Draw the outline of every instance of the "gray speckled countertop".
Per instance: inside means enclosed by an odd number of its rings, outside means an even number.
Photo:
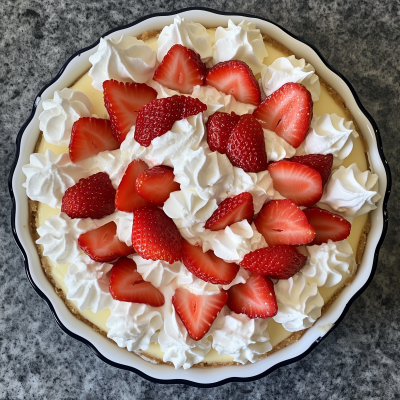
[[[0,399],[102,399],[115,398],[154,399],[158,398],[181,399],[269,398],[334,399],[354,398],[367,399],[400,399],[400,377],[397,370],[400,365],[400,269],[400,219],[398,215],[399,174],[400,78],[400,2],[395,0],[334,1],[330,2],[285,0],[257,1],[180,1],[160,0],[155,2],[118,0],[79,1],[33,0],[0,0],[0,162],[2,166],[0,174]],[[392,169],[393,187],[389,209],[390,227],[381,251],[377,271],[371,285],[353,304],[341,324],[314,350],[302,360],[278,370],[257,382],[232,384],[212,389],[198,389],[182,385],[156,385],[129,372],[116,369],[99,360],[86,346],[63,333],[57,325],[48,307],[39,297],[30,285],[25,274],[22,258],[11,234],[10,221],[11,202],[7,191],[7,178],[14,155],[14,142],[18,131],[30,113],[35,96],[74,52],[93,43],[99,36],[108,30],[154,12],[168,11],[190,6],[203,6],[225,11],[242,12],[268,18],[317,47],[331,65],[339,71],[352,83],[361,101],[380,127],[385,154]]]

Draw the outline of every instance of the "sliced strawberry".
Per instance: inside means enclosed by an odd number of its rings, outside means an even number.
[[[156,207],[139,207],[134,212],[134,217],[132,233],[132,240],[133,246],[139,255],[144,259],[161,260],[165,261],[171,264],[182,259],[182,245],[180,233],[173,220],[166,215],[163,210]]]
[[[149,282],[144,281],[141,275],[137,271],[137,267],[134,261],[128,258],[120,258],[114,265],[111,271],[109,286],[109,291],[113,299],[120,301],[146,304],[155,307],[159,307],[164,305],[165,301],[163,294]]]
[[[269,165],[268,170],[272,178],[274,189],[278,191],[281,195],[292,200],[299,206],[311,206],[320,200],[323,191],[321,175],[316,170],[305,165],[294,162],[282,160]]]
[[[108,175],[102,171],[87,178],[79,179],[81,180],[73,186],[67,189],[62,199],[61,211],[65,213],[71,218],[86,218],[99,219],[115,212],[115,196],[116,192]]]
[[[109,262],[123,256],[126,256],[135,252],[132,246],[128,246],[119,240],[117,234],[117,225],[112,221],[109,223],[80,235],[78,239],[78,243],[82,250],[93,260],[99,262]]]
[[[135,83],[121,82],[114,80],[108,80],[103,82],[104,100],[107,111],[110,117],[111,125],[113,134],[116,140],[121,144],[125,139],[127,134],[133,125],[135,125],[139,109],[157,97],[157,93],[154,89],[143,83]]]
[[[230,114],[223,112],[216,112],[210,116],[206,124],[207,128],[207,141],[211,151],[217,151],[222,154],[226,154],[228,142],[230,136],[233,129],[239,121],[240,117],[233,112]]]
[[[182,259],[184,264],[190,272],[202,280],[216,284],[226,285],[232,282],[239,270],[239,265],[232,263],[228,263],[216,256],[212,250],[210,250],[204,253],[201,247],[189,244],[186,240],[182,240]]]
[[[115,206],[118,210],[128,212],[133,212],[136,208],[146,206],[150,206],[154,204],[145,199],[138,194],[136,190],[136,182],[137,178],[141,173],[149,168],[145,162],[141,160],[134,160],[129,164],[119,185],[116,193],[115,202]]]
[[[220,230],[235,223],[246,219],[250,224],[253,218],[254,214],[253,196],[249,192],[244,192],[236,196],[223,200],[210,218],[206,221],[205,228],[214,231]]]
[[[229,138],[226,153],[229,159],[234,166],[241,168],[246,172],[259,172],[267,169],[268,165],[263,129],[256,119],[252,115],[246,114],[241,116],[239,121],[233,129]]]
[[[250,67],[245,62],[237,60],[231,60],[229,61],[221,62],[217,64],[209,70],[206,79],[206,84],[214,87],[218,90],[226,94],[231,95],[238,101],[246,104],[259,105],[261,100],[261,95],[259,86]]]
[[[324,186],[328,179],[331,173],[333,162],[333,155],[331,154],[324,155],[320,154],[309,154],[311,155],[295,156],[287,160],[290,161],[300,163],[308,166],[314,169],[320,173],[322,181],[322,185]]]
[[[288,279],[296,274],[306,263],[307,257],[298,252],[294,246],[284,245],[269,247],[259,249],[246,254],[240,265],[246,269],[261,275],[265,275],[277,279]]]
[[[303,210],[309,222],[314,228],[316,232],[316,236],[311,245],[319,245],[323,243],[327,243],[329,239],[334,242],[344,240],[350,235],[351,227],[351,223],[339,215],[317,207],[307,209]]]
[[[113,136],[111,128],[111,124],[109,120],[97,118],[83,117],[74,122],[71,133],[71,137],[69,145],[69,154],[71,161],[75,163],[85,159],[96,155],[100,152],[108,150],[114,150],[118,149],[120,145]]]
[[[144,171],[136,178],[136,190],[139,195],[140,196],[158,206],[163,206],[164,202],[169,198],[171,192],[180,190],[180,184],[174,181],[175,176],[172,168],[162,165],[160,166],[156,166],[150,169]]]
[[[182,287],[176,289],[172,301],[174,307],[182,322],[185,326],[189,335],[192,339],[197,341],[202,339],[209,330],[212,324],[227,301],[228,296],[226,291],[222,290],[216,294],[204,295],[197,295]]]
[[[274,132],[295,148],[299,147],[306,135],[310,125],[313,115],[313,103],[310,92],[302,85],[297,83],[287,83],[267,97],[256,109],[252,115],[263,122],[263,127]]]
[[[285,199],[283,200],[274,200],[265,204],[256,218],[254,222],[257,229],[264,237],[269,246],[288,245],[298,245],[307,244],[313,241],[315,237],[315,230],[309,223],[304,213],[292,200]]]
[[[147,104],[139,110],[134,135],[136,141],[143,146],[148,147],[154,138],[161,136],[170,130],[175,122],[197,114],[206,110],[207,106],[197,99],[186,96],[181,96],[175,95],[171,97],[154,100]]]
[[[203,63],[199,54],[192,50],[179,44],[175,44],[170,49],[154,73],[153,79],[162,85],[171,89],[179,91],[182,93],[191,94],[195,85],[204,85],[207,69],[206,65]]]
[[[273,283],[269,278],[253,273],[252,272],[246,283],[238,284],[231,287],[228,291],[228,298],[227,305],[233,312],[246,314],[250,318],[271,318],[277,314],[278,308]]]

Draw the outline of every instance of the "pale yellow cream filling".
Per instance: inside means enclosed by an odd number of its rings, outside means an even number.
[[[84,92],[90,99],[93,105],[93,113],[102,118],[108,118],[108,114],[105,108],[102,93],[92,87],[92,78],[86,73],[70,88]],[[335,113],[341,117],[346,118],[343,108],[339,106],[322,85],[320,99],[314,103],[313,112],[316,116],[326,113],[330,114]],[[353,163],[357,164],[361,171],[366,171],[368,167],[361,138],[352,139],[354,144],[351,154],[344,161],[342,165],[346,167]],[[106,326],[106,322],[110,314],[110,309],[105,309],[99,312],[95,313],[89,309],[79,312],[82,316],[107,333],[110,329]],[[356,255],[357,248],[364,225],[366,223],[368,214],[354,218],[352,223],[351,234],[347,239]],[[273,319],[270,319],[268,329],[272,346],[276,345],[291,335],[291,332],[286,331],[281,324],[276,323]],[[57,284],[67,296],[67,289],[64,283],[64,280],[69,264],[60,265],[53,262],[47,257],[48,261],[52,268],[52,274],[53,278]],[[40,227],[50,216],[58,214],[61,211],[39,202],[38,213],[38,223]],[[67,147],[56,146],[49,143],[42,139],[39,147],[38,152],[44,154],[47,149],[51,149],[55,154],[59,155],[68,151]],[[270,65],[275,59],[286,56],[267,42],[265,45],[268,52],[268,57],[263,60],[266,65]],[[216,350],[212,349],[205,358],[204,362],[228,362],[234,359],[230,356],[222,356],[218,354]],[[343,281],[337,285],[331,288],[318,288],[325,302],[331,298],[335,292],[343,286]],[[158,343],[152,343],[146,352],[159,359],[163,359],[163,353]],[[157,39],[153,38],[145,42],[157,51]],[[209,30],[209,33],[214,34],[213,30]],[[77,310],[76,302],[73,302]]]

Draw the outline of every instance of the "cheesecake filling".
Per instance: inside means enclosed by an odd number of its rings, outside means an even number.
[[[96,313],[110,309],[106,329],[109,335],[119,346],[135,352],[151,350],[155,343],[159,343],[163,360],[172,362],[176,368],[187,368],[206,359],[214,349],[222,356],[240,363],[253,362],[272,348],[268,326],[278,322],[290,333],[311,326],[320,315],[324,300],[318,290],[320,286],[338,285],[354,271],[353,250],[347,241],[306,247],[310,256],[304,269],[290,279],[277,281],[275,287],[279,310],[274,320],[250,319],[245,314],[235,314],[225,306],[202,341],[192,341],[172,306],[171,299],[176,287],[183,286],[198,294],[208,294],[246,281],[249,273],[241,267],[232,284],[224,286],[207,283],[191,274],[182,263],[167,264],[161,261],[144,260],[137,254],[130,256],[137,264],[139,273],[162,291],[166,300],[164,307],[154,308],[147,305],[114,301],[108,291],[108,281],[111,264],[95,262],[81,252],[76,242],[80,234],[114,220],[119,239],[130,245],[133,218],[132,214],[117,212],[100,220],[72,220],[62,212],[49,218],[37,229],[44,252],[56,265],[70,263],[65,278],[68,298],[75,301],[82,312],[89,308]],[[239,114],[252,113],[254,106],[243,104],[211,87],[194,87],[193,95],[208,105],[206,112],[175,123],[170,132],[153,140],[148,149],[135,142],[133,126],[119,150],[103,152],[77,165],[70,163],[68,153],[57,158],[49,149],[45,156],[36,154],[24,170],[28,197],[58,208],[65,190],[80,179],[77,171],[85,171],[87,176],[100,171],[108,172],[116,189],[130,161],[140,158],[150,165],[171,165],[182,190],[173,193],[164,205],[164,210],[175,222],[183,236],[193,243],[201,244],[204,251],[212,248],[217,255],[229,262],[239,262],[248,251],[267,246],[264,238],[245,220],[217,232],[204,229],[204,223],[224,198],[246,191],[253,193],[257,213],[264,202],[279,195],[274,189],[268,171],[247,174],[242,170],[232,166],[225,155],[210,151],[204,137],[204,121],[215,111],[235,112]],[[197,51],[205,62],[211,62],[220,43],[237,41],[236,52],[232,57],[240,57],[240,49],[254,47],[252,57],[259,60],[262,52],[255,54],[260,33],[247,21],[236,26],[232,23],[220,33],[208,31],[199,24],[185,21],[178,16],[172,25],[164,28],[156,43],[152,40],[151,46],[125,37],[118,41],[104,40],[99,46],[98,52],[91,56],[93,84],[98,90],[105,79],[132,81],[144,78],[145,72],[138,78],[126,72],[129,66],[136,72],[146,54],[150,55],[145,64],[155,69],[150,60],[156,48],[159,62],[172,45],[179,43]],[[345,170],[352,169],[354,179],[341,172],[342,167],[332,174],[323,196],[325,203],[340,213],[356,216],[370,212],[378,198],[376,176],[368,171],[361,173],[355,163]],[[315,117],[311,128],[327,154],[332,153],[341,162],[351,151],[355,135],[351,124],[333,113],[326,116]],[[308,83],[318,97],[326,96],[322,90],[318,92],[319,80],[311,66],[291,56],[274,64],[270,71],[265,63],[261,81],[263,88],[284,77],[292,82]],[[264,131],[269,160],[294,156],[294,149],[273,132]],[[178,93],[152,81],[144,80],[157,91],[159,99]],[[57,124],[58,133],[53,136],[63,138],[62,146],[69,143],[68,124]],[[61,103],[58,115],[67,115],[72,122],[70,103]],[[345,194],[331,200],[337,191],[332,185],[341,185]],[[356,204],[349,205],[349,193],[357,193]],[[47,157],[47,161],[34,169],[39,157]],[[73,91],[67,96],[83,99],[79,91]],[[76,171],[69,172],[68,163],[76,166]],[[37,186],[36,181],[40,178],[47,183]],[[100,92],[90,99],[103,99]],[[97,114],[106,117],[103,106]],[[106,75],[103,71],[112,71],[116,76]],[[307,150],[316,153],[311,143]],[[271,48],[271,53],[280,54]]]

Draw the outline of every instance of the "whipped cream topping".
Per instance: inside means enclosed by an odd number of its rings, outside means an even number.
[[[267,154],[268,161],[277,161],[281,160],[285,158],[289,158],[293,157],[296,153],[296,149],[294,148],[282,138],[278,136],[275,132],[263,128],[265,142],[265,146]]]
[[[101,38],[97,51],[88,58],[92,65],[88,75],[93,79],[92,86],[99,91],[103,91],[103,82],[112,79],[125,82],[131,82],[144,83],[153,77],[156,67],[156,52],[149,46],[142,41],[130,36],[122,35],[118,40]]]
[[[245,62],[252,70],[255,75],[262,71],[264,58],[268,56],[260,30],[256,28],[255,23],[244,20],[237,25],[236,25],[229,19],[227,28],[220,27],[216,28],[215,37],[214,52],[212,61],[213,65],[222,62],[232,60],[240,60]]]
[[[207,62],[213,55],[212,42],[212,37],[207,32],[205,27],[198,23],[187,21],[178,15],[174,19],[174,23],[163,28],[158,39],[158,47],[157,58],[160,63],[173,45],[179,44],[193,50],[199,54],[203,62]]]
[[[80,235],[90,230],[92,230],[104,225],[113,220],[117,225],[117,235],[120,240],[128,245],[132,245],[131,236],[133,221],[133,214],[119,211],[114,214],[109,215],[101,219],[72,219],[64,213],[49,217],[37,230],[40,237],[35,243],[43,245],[43,255],[47,256],[54,262],[60,264],[65,264],[73,261],[78,257],[81,252],[77,242]]]
[[[45,154],[34,153],[30,155],[30,163],[22,167],[22,171],[26,175],[27,179],[23,185],[26,189],[27,195],[30,199],[39,201],[48,205],[54,208],[61,208],[62,198],[66,190],[73,185],[80,179],[88,176],[88,172],[80,166],[71,162],[68,153],[64,153],[59,156],[55,155],[52,151],[48,149]]]
[[[268,319],[251,319],[244,314],[237,314],[231,311],[225,306],[222,310],[213,324],[210,332],[212,337],[212,347],[221,355],[231,355],[235,361],[244,364],[249,361],[253,363],[259,359],[260,355],[264,354],[272,349],[272,345],[269,341],[268,327]]]
[[[348,168],[341,166],[333,172],[324,190],[320,203],[327,204],[334,210],[339,212],[346,217],[355,217],[369,212],[377,208],[376,203],[381,197],[378,191],[378,176],[370,171],[361,172],[356,163],[352,163]]]
[[[353,138],[358,138],[358,133],[354,130],[354,125],[352,121],[347,121],[336,114],[329,114],[325,113],[320,116],[314,116],[310,125],[309,131],[304,141],[297,150],[297,155],[310,154],[333,154],[334,158],[333,167],[337,167],[342,164],[343,160],[349,155],[353,147]]]
[[[44,110],[39,116],[39,127],[43,134],[46,141],[52,144],[60,146],[67,146],[69,145],[72,126],[75,121],[82,117],[90,117],[93,107],[91,102],[87,95],[82,92],[67,88],[60,91],[55,90],[53,99],[43,101],[42,105]]]
[[[321,315],[321,309],[324,303],[322,296],[321,296],[315,283],[308,284],[304,275],[301,272],[286,280],[280,280],[274,285],[275,293],[278,305],[278,314],[272,318],[277,322],[281,323],[286,330],[290,332],[294,332],[311,327],[314,323]]]
[[[159,308],[155,308],[145,304],[115,301],[111,309],[111,314],[107,321],[106,325],[110,329],[107,336],[116,342],[119,347],[126,348],[130,351],[147,350],[151,342],[157,342],[158,330],[162,327],[163,323],[162,315]]]
[[[75,259],[69,266],[64,282],[68,290],[67,297],[70,300],[75,300],[79,310],[84,310],[90,308],[93,312],[97,312],[105,308],[110,308],[115,302],[109,292],[109,274],[113,266],[112,264],[95,262],[86,255],[82,254]]]
[[[296,59],[294,55],[278,58],[269,67],[264,67],[261,73],[260,86],[266,96],[268,96],[285,84],[291,82],[303,84],[311,94],[313,101],[318,101],[321,91],[319,78],[315,73],[314,67],[310,64],[306,64],[305,59]]]
[[[324,243],[320,245],[307,246],[309,256],[305,265],[301,271],[309,285],[315,283],[318,287],[322,286],[331,287],[336,285],[354,273],[356,265],[352,249],[349,243],[345,240],[338,242],[333,242],[328,239],[328,243]]]

